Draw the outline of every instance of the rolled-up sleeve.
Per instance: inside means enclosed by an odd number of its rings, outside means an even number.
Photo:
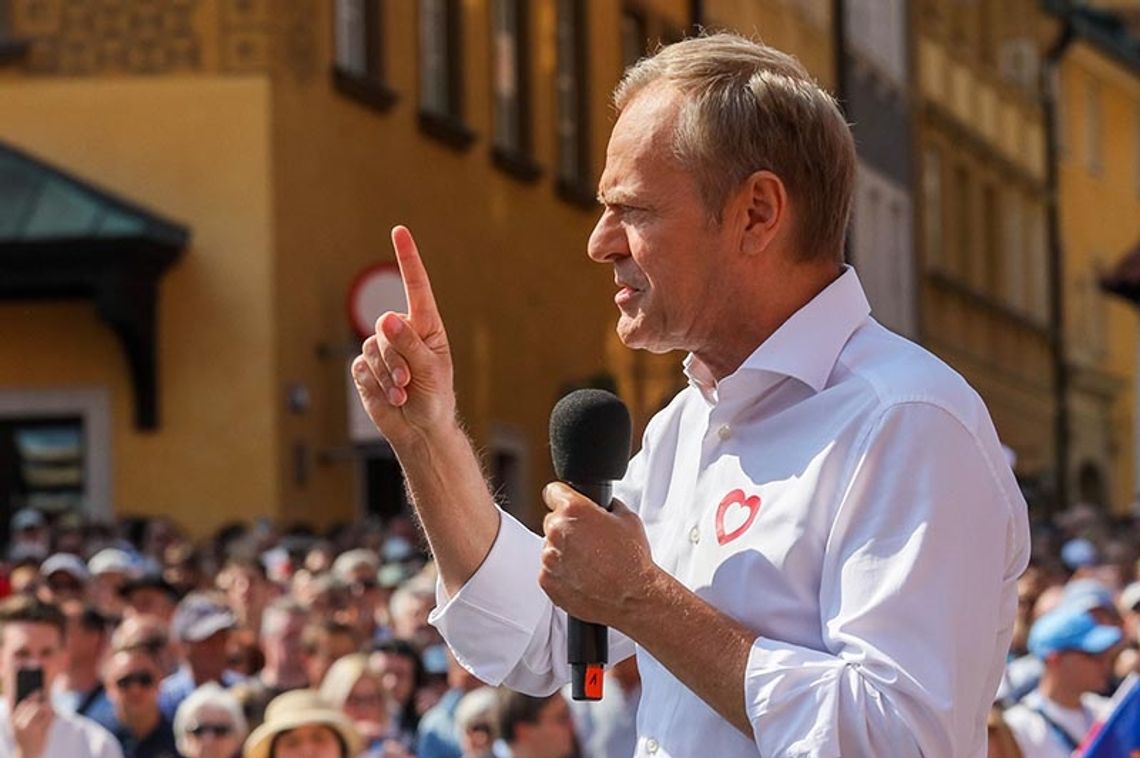
[[[996,691],[1011,633],[1016,604],[1016,579],[1028,561],[1028,528],[1024,503],[1008,470],[987,418],[975,430],[933,403],[909,402],[890,407],[870,426],[849,463],[848,484],[838,502],[822,568],[819,593],[823,652],[760,637],[752,646],[745,677],[746,706],[761,755],[801,756],[954,756],[985,755],[985,715]]]
[[[481,680],[492,685],[505,684],[515,690],[537,696],[549,695],[570,680],[569,666],[566,660],[566,614],[554,606],[537,583],[543,541],[509,514],[500,511],[500,533],[480,568],[454,596],[448,596],[441,582],[437,582],[437,606],[428,619],[439,630],[461,664]],[[610,662],[615,662],[634,654],[634,645],[628,638],[610,629]]]

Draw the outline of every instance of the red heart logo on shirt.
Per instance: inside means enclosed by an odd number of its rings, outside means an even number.
[[[719,545],[724,545],[740,536],[751,526],[757,515],[762,501],[759,496],[746,496],[743,490],[737,489],[727,494],[719,504],[716,515],[716,534]],[[731,524],[738,524],[729,532],[725,531],[726,520]]]

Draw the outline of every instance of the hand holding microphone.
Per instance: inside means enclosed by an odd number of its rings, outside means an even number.
[[[601,390],[580,390],[564,397],[552,412],[550,426],[551,449],[556,476],[584,498],[577,498],[553,485],[545,493],[552,510],[543,525],[547,538],[540,583],[556,603],[563,606],[574,601],[568,590],[575,590],[593,600],[617,588],[607,577],[606,570],[621,562],[628,542],[613,532],[615,528],[630,528],[629,520],[633,518],[633,527],[640,530],[640,521],[621,505],[619,514],[609,515],[597,508],[611,509],[613,482],[624,477],[630,454],[631,422],[627,408],[615,395]],[[585,621],[571,615],[568,622],[568,661],[571,666],[573,699],[598,701],[602,696],[603,671],[608,661],[608,629],[602,624]],[[611,541],[616,536],[616,544],[608,544],[598,537],[607,526]],[[647,558],[648,549],[642,531],[640,535]],[[574,550],[583,566],[574,565]]]

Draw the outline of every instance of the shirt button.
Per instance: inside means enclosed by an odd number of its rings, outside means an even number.
[[[658,741],[655,738],[649,737],[646,742],[646,749],[648,753],[654,754],[658,751],[659,747]]]
[[[689,538],[692,544],[698,544],[700,540],[700,531],[698,526],[694,526],[689,533]]]
[[[717,431],[718,436],[722,441],[727,440],[731,437],[732,433],[732,429],[730,425],[724,424],[719,427]]]

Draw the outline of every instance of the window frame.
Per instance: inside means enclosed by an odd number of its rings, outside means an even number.
[[[333,61],[330,73],[334,88],[343,94],[380,111],[388,111],[399,98],[386,82],[386,68],[384,64],[384,13],[383,0],[333,0]],[[365,71],[361,73],[341,65],[341,3],[359,2],[363,17],[361,21],[363,40]]]
[[[531,85],[530,0],[490,0],[490,34],[492,121],[491,157],[493,164],[510,175],[525,181],[534,181],[543,173],[534,157]],[[501,94],[499,85],[501,81],[499,38],[500,32],[511,35],[513,57],[513,97]],[[513,119],[513,128],[516,138],[514,145],[502,142],[499,130],[504,119]],[[500,25],[499,7],[507,5],[513,9],[513,30]],[[502,113],[505,101],[513,105],[513,114],[509,115]]]
[[[588,91],[587,38],[586,9],[582,0],[556,0],[555,15],[555,96],[556,189],[559,196],[569,202],[591,208],[597,206],[596,191],[592,176],[591,137],[589,123],[590,113]],[[568,138],[562,135],[565,105],[562,79],[567,57],[574,84],[573,92],[568,93],[567,100],[572,100],[572,115],[573,135]],[[575,154],[573,174],[564,171],[564,151],[571,140]],[[571,27],[568,32],[564,26],[564,15],[568,8],[571,16]]]
[[[426,134],[458,150],[464,150],[474,142],[475,134],[464,122],[464,72],[461,64],[464,56],[463,33],[463,6],[460,0],[417,0],[417,86],[418,94],[417,117],[420,129]],[[429,33],[425,26],[425,3],[440,3],[445,26],[440,47],[446,97],[442,109],[437,109],[426,104],[425,87],[427,74],[425,41]]]

